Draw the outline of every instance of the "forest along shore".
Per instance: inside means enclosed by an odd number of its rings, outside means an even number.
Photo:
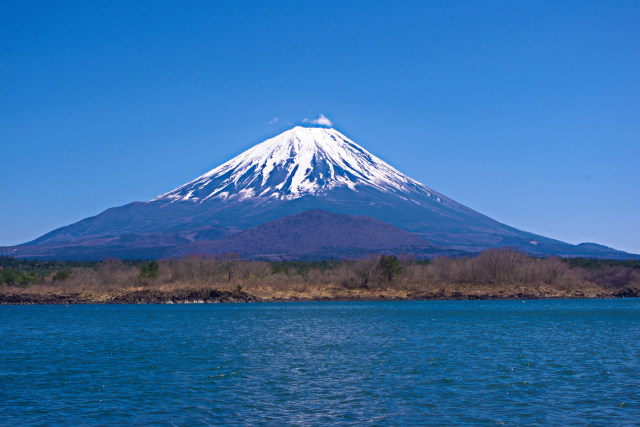
[[[536,258],[517,251],[496,249],[483,252],[474,257],[460,258],[440,258],[418,261],[403,256],[383,255],[354,260],[300,261],[244,261],[232,254],[217,258],[197,257],[151,261],[131,261],[111,260],[95,262],[19,260],[6,257],[0,258],[0,304],[181,303],[206,303],[304,301],[423,300],[510,299],[603,298],[640,297],[640,260],[623,261],[586,259]]]

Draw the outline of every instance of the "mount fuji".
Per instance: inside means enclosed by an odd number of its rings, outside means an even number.
[[[259,202],[271,200],[292,200],[308,196],[326,196],[334,189],[345,188],[355,191],[367,187],[383,193],[393,194],[406,201],[413,197],[418,205],[424,197],[435,199],[441,197],[425,186],[401,173],[380,159],[374,156],[336,130],[323,128],[305,128],[299,126],[257,145],[229,161],[179,188],[157,197],[152,201],[191,201],[201,203],[210,199],[242,201],[249,198]]]
[[[98,215],[55,230],[29,243],[0,249],[2,253],[20,257],[71,259],[98,259],[107,257],[148,258],[194,254],[219,254],[234,251],[245,257],[276,259],[290,259],[362,256],[371,252],[409,253],[419,257],[473,253],[490,248],[513,247],[535,255],[579,256],[609,258],[629,258],[633,255],[592,243],[573,245],[509,227],[458,203],[398,171],[336,130],[331,128],[298,126],[257,145],[194,180],[147,202],[137,202],[107,210]]]

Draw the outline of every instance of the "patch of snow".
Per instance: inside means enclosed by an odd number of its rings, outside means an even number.
[[[244,200],[250,198],[266,198],[293,199],[308,195],[321,195],[335,188],[344,187],[354,190],[366,186],[394,194],[408,200],[406,196],[419,192],[439,203],[443,203],[440,197],[429,188],[401,173],[351,140],[335,129],[297,126],[255,146],[190,182],[152,200],[185,200],[201,202],[210,198]]]

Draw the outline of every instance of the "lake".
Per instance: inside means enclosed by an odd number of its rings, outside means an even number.
[[[538,424],[599,423],[636,426],[640,417],[640,299],[605,300],[364,302],[144,305],[0,306],[0,425],[47,424],[163,424],[167,425],[270,424],[322,425],[327,424]]]

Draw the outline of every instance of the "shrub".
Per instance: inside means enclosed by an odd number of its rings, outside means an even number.
[[[70,272],[66,270],[58,270],[54,276],[53,279],[55,281],[63,281],[67,280],[70,276]]]
[[[21,286],[25,287],[32,283],[35,283],[37,280],[37,274],[29,275],[25,273],[18,270],[10,269],[12,270],[0,270],[0,284],[6,284],[12,286]]]
[[[143,277],[147,278],[156,279],[158,276],[159,268],[159,264],[155,261],[153,261],[148,264],[143,264],[140,270],[140,276]]]

